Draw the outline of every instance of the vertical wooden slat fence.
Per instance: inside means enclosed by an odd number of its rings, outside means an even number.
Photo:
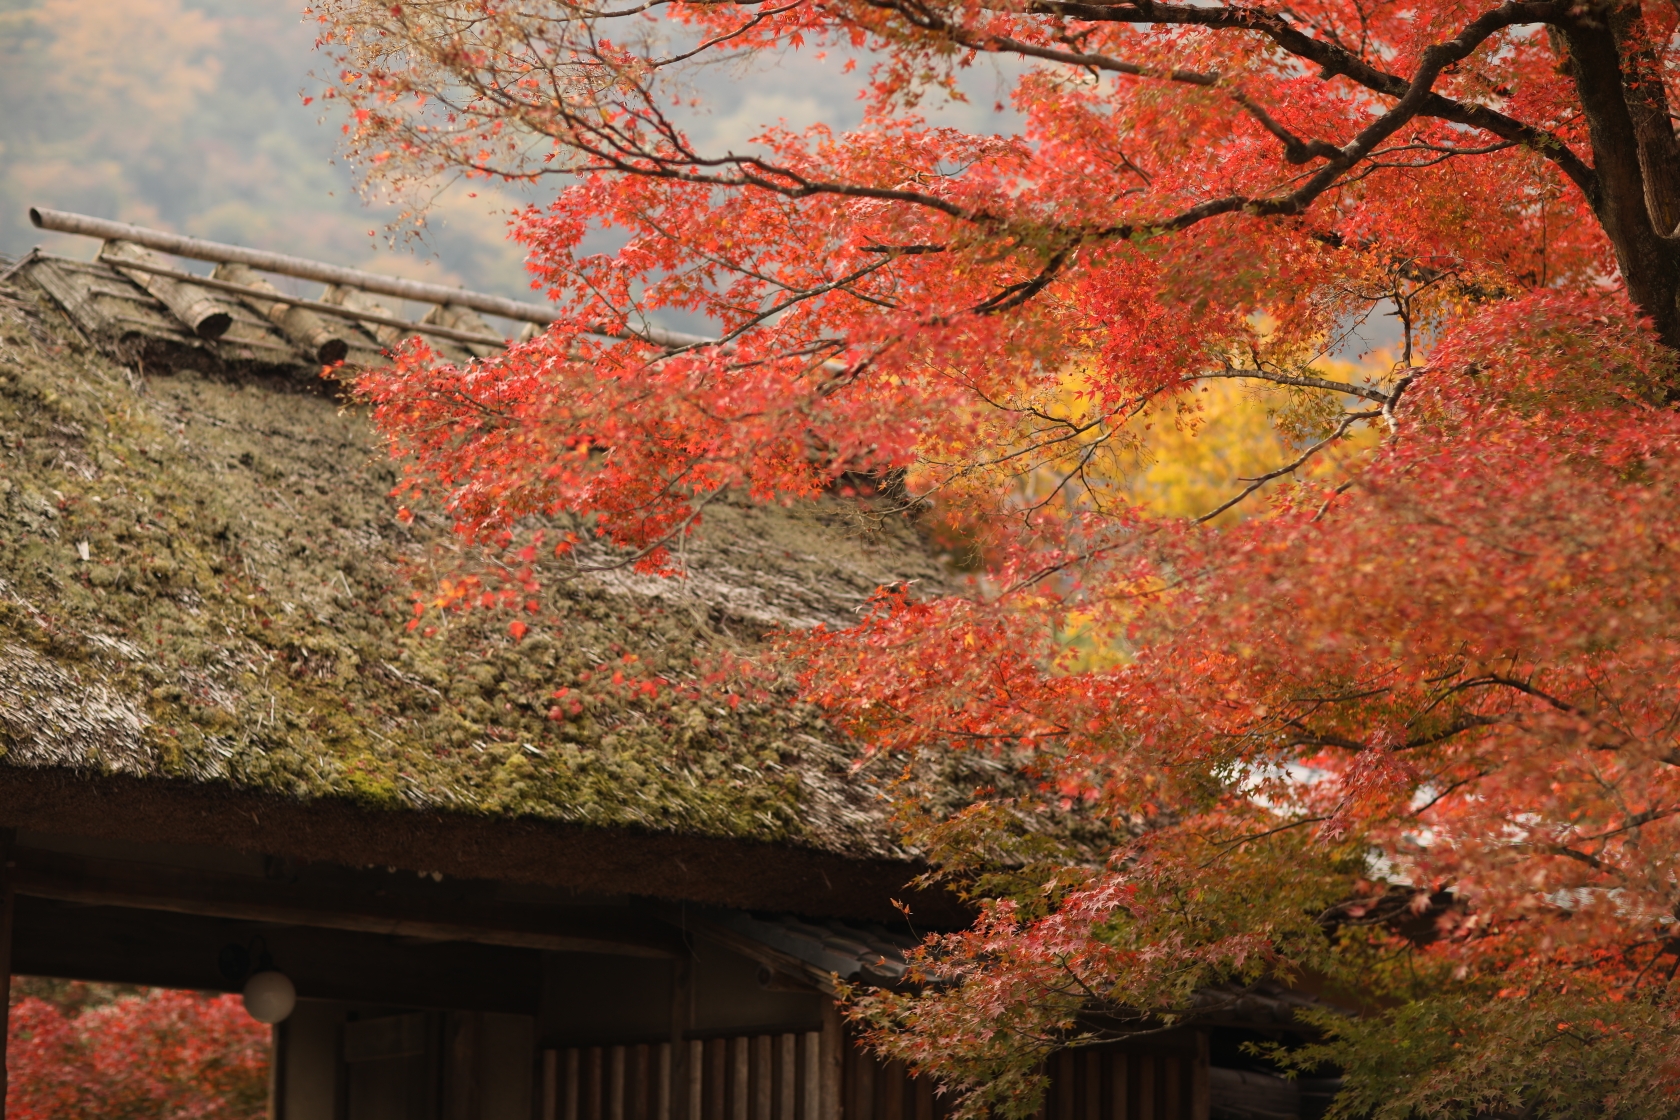
[[[687,1085],[673,1085],[671,1044],[666,1042],[544,1050],[539,1065],[539,1120],[822,1120],[821,1032],[688,1040]],[[686,1116],[677,1115],[674,1106],[686,1101]]]
[[[927,1078],[911,1077],[904,1062],[882,1060],[863,1049],[854,1046],[847,1048],[842,1071],[841,1098],[841,1114],[844,1120],[942,1120],[949,1110],[946,1101],[935,1094],[933,1082]]]
[[[1194,1054],[1129,1052],[1114,1047],[1064,1051],[1051,1058],[1051,1078],[1042,1113],[1043,1120],[1199,1120],[1206,1110],[1197,1087]]]
[[[671,1045],[667,1043],[567,1048],[545,1051],[540,1062],[539,1120],[830,1120],[823,1108],[821,1032],[688,1040],[687,1085],[673,1085]],[[1205,1090],[1198,1089],[1195,1054],[1174,1052],[1142,1053],[1106,1047],[1064,1051],[1050,1058],[1051,1081],[1039,1120],[1206,1120]],[[929,1079],[911,1077],[902,1061],[884,1061],[856,1046],[846,1046],[840,1071],[839,1120],[944,1120],[950,1110]],[[686,1114],[678,1115],[674,1105],[686,1101]]]

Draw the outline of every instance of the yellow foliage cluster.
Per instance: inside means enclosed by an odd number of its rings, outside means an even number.
[[[1246,481],[1287,465],[1324,434],[1322,417],[1302,417],[1299,402],[1289,390],[1238,380],[1207,381],[1188,397],[1131,422],[1138,439],[1122,454],[1120,488],[1134,501],[1160,517],[1200,517],[1240,493]],[[1299,472],[1307,478],[1322,479],[1344,473],[1363,451],[1374,445],[1377,433],[1366,424],[1315,456]],[[1339,358],[1320,359],[1312,370],[1327,378],[1355,384],[1386,378],[1394,363],[1391,355],[1381,350],[1360,362]],[[1264,513],[1263,492],[1217,518],[1216,524]],[[1338,402],[1321,393],[1314,400],[1321,404]],[[1272,486],[1288,486],[1288,479],[1278,479]]]
[[[1306,449],[1332,432],[1346,402],[1319,390],[1306,394],[1255,380],[1209,379],[1192,391],[1136,416],[1105,440],[1101,454],[1091,457],[1082,477],[1098,501],[1105,495],[1133,503],[1158,518],[1203,518],[1240,494],[1250,481],[1296,461]],[[1074,671],[1100,669],[1127,661],[1131,651],[1122,634],[1132,613],[1132,589],[1118,588],[1118,595],[1066,612],[1057,628],[1062,668]],[[1266,496],[1301,479],[1324,483],[1347,477],[1378,441],[1379,432],[1363,421],[1343,438],[1327,445],[1292,475],[1285,475],[1210,520],[1215,527],[1266,514],[1272,507]],[[1388,350],[1374,350],[1357,360],[1321,356],[1307,370],[1325,379],[1355,385],[1391,381],[1397,362]],[[1029,495],[1043,496],[1067,468],[1042,467],[1026,484]],[[1063,388],[1067,405],[1077,401],[1079,380],[1076,375]]]

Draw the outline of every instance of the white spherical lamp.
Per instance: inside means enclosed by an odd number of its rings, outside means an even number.
[[[285,1020],[292,1012],[296,1003],[295,987],[289,978],[278,970],[268,969],[252,974],[244,986],[242,994],[244,1007],[250,1016],[260,1022],[274,1024]]]

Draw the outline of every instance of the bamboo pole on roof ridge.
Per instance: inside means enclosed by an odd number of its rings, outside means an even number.
[[[267,302],[305,308],[336,317],[363,323],[371,323],[394,329],[396,341],[415,335],[430,335],[460,341],[505,345],[507,340],[496,334],[482,334],[438,326],[417,324],[396,316],[365,294],[353,289],[330,288],[322,300],[288,296],[268,286],[260,289],[212,277],[201,277],[158,265],[133,263],[125,267],[130,271],[139,271],[192,283],[203,287]],[[340,301],[340,293],[348,292],[352,298]],[[384,332],[376,332],[376,337],[385,338]]]
[[[329,284],[338,284],[425,303],[458,303],[480,311],[522,321],[551,322],[556,316],[549,307],[432,283],[408,280],[283,254],[206,240],[89,216],[43,208],[30,209],[31,222],[39,228],[112,240],[120,240],[178,256],[221,263],[235,263],[266,271]]]
[[[37,228],[110,240],[121,240],[180,257],[216,262],[243,264],[256,269],[436,305],[451,304],[513,320],[545,325],[557,319],[553,307],[431,283],[408,280],[289,255],[206,240],[65,211],[34,207],[29,210],[30,220]],[[612,337],[635,337],[669,348],[703,345],[717,341],[707,337],[648,326],[620,331],[591,331]]]
[[[344,360],[351,344],[342,331],[337,330],[314,311],[282,300],[265,300],[255,296],[243,296],[244,301],[274,324],[292,341],[305,349],[321,365],[331,365]],[[224,280],[278,296],[282,294],[247,265],[223,261],[212,271],[212,278]]]
[[[471,309],[457,304],[451,303],[434,306],[419,322],[426,325],[440,325],[454,330],[474,333],[489,334],[492,328],[477,314]],[[481,358],[490,357],[503,347],[481,343],[469,343],[464,347],[471,355]]]
[[[396,326],[394,321],[400,317],[361,289],[338,285],[330,285],[321,298],[321,302],[340,306],[364,318],[366,322],[374,325],[373,334],[382,346],[389,348],[398,345],[406,335],[403,329]]]
[[[233,321],[231,313],[206,290],[198,285],[158,274],[155,269],[126,267],[130,265],[156,265],[156,259],[146,248],[126,240],[108,239],[100,250],[100,258],[164,304],[193,334],[206,339],[218,339],[229,330]]]

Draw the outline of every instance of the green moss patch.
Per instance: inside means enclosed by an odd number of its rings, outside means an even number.
[[[765,627],[844,621],[880,582],[939,576],[910,531],[897,521],[869,523],[840,501],[793,510],[722,507],[689,549],[690,579],[659,580],[622,573],[582,574],[556,563],[538,573],[536,625],[516,643],[503,610],[436,616],[410,631],[413,601],[456,567],[475,565],[435,516],[402,523],[387,495],[397,475],[362,416],[326,395],[286,385],[121,367],[82,342],[41,292],[22,284],[0,290],[0,741],[9,764],[117,770],[377,804],[787,841],[864,854],[894,853],[875,793],[849,773],[850,753],[811,711],[787,700],[734,701],[700,669],[724,651],[747,651]]]

